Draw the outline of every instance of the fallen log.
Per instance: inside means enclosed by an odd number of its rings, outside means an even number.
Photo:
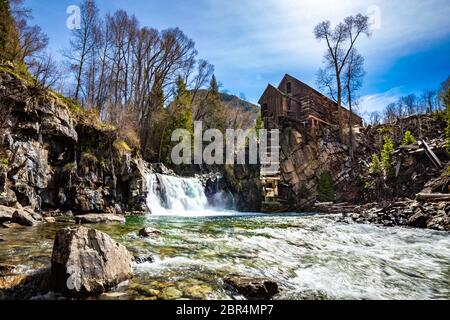
[[[422,200],[434,202],[445,201],[450,201],[450,194],[446,194],[436,193],[430,194],[420,193],[416,195],[417,200]]]

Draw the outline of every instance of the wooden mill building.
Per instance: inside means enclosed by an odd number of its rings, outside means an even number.
[[[337,103],[322,94],[299,80],[287,74],[286,74],[282,80],[278,87],[269,84],[263,94],[259,101],[266,130],[279,128],[280,121],[283,117],[298,121],[313,128],[322,125],[337,125],[337,120],[338,108]],[[351,116],[353,125],[363,126],[363,119],[354,113],[350,113],[346,108],[342,107],[340,112],[344,120]]]
[[[282,129],[281,124],[283,119],[288,119],[304,125],[314,135],[317,129],[322,126],[332,126],[338,124],[338,104],[299,80],[287,74],[286,74],[278,86],[268,85],[259,101],[265,129]],[[279,194],[284,192],[281,183],[279,168],[275,171],[272,166],[261,164],[261,180],[263,188],[263,194],[265,201],[263,207],[268,211],[277,211],[273,207],[279,199],[284,197]],[[342,118],[347,124],[349,117],[351,117],[353,126],[363,126],[363,119],[342,106],[341,111]]]

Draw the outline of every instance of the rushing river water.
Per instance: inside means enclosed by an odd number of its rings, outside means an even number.
[[[128,299],[159,298],[174,299],[178,298],[197,299],[231,299],[231,293],[225,290],[222,281],[223,277],[232,274],[247,276],[266,276],[278,281],[281,291],[274,299],[450,299],[450,233],[416,229],[379,227],[372,225],[345,224],[336,222],[333,216],[290,214],[277,215],[243,214],[231,211],[214,211],[194,207],[185,211],[180,205],[191,205],[185,196],[179,194],[183,190],[198,191],[191,181],[179,181],[177,197],[182,200],[176,202],[177,210],[164,209],[162,203],[158,202],[159,213],[142,217],[128,217],[126,225],[98,225],[94,227],[106,232],[133,252],[143,256],[153,255],[155,262],[134,265],[135,277],[124,291],[111,294],[107,298]],[[0,230],[0,263],[19,264],[25,271],[49,266],[55,230],[69,224],[61,222],[33,228]],[[137,231],[145,225],[160,229],[164,233],[156,238],[140,238]]]
[[[185,298],[230,298],[229,293],[223,289],[221,278],[230,274],[271,277],[279,283],[282,292],[276,299],[450,299],[450,237],[448,233],[402,228],[384,228],[370,225],[344,224],[336,223],[331,217],[288,215],[265,216],[261,215],[229,215],[213,217],[199,217],[159,216],[143,218],[130,217],[125,226],[112,226],[100,225],[95,227],[106,232],[133,251],[143,255],[152,254],[156,261],[135,266],[135,276],[129,289],[123,294],[115,295],[121,298],[140,298],[154,295],[155,291],[173,287]],[[48,225],[20,230],[0,230],[0,263],[19,264],[25,269],[37,268],[49,265],[55,229],[64,225]],[[163,235],[155,239],[140,239],[136,233],[144,225],[155,227],[163,231]]]

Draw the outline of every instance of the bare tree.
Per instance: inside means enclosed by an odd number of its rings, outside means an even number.
[[[39,26],[35,25],[28,25],[28,21],[34,18],[31,14],[31,10],[23,6],[23,0],[10,0],[11,10],[11,14],[14,20],[15,27],[18,33],[19,44],[15,51],[14,61],[19,61],[29,66],[39,58],[38,55],[47,47],[49,39]]]
[[[35,80],[35,85],[43,89],[48,89],[55,86],[62,78],[62,71],[58,63],[54,59],[51,54],[47,54],[40,55],[39,59],[32,60],[30,63],[29,70],[33,76]]]
[[[438,95],[436,91],[435,90],[425,89],[421,95],[419,100],[418,107],[418,112],[421,113],[432,113],[438,108],[439,102]]]
[[[373,125],[377,125],[381,123],[382,117],[380,113],[381,112],[376,111],[374,112],[372,112],[369,117],[370,117],[370,124]]]
[[[348,60],[344,69],[343,78],[345,81],[345,88],[344,95],[347,100],[347,105],[349,109],[350,113],[348,117],[349,141],[349,149],[350,157],[353,158],[354,154],[354,143],[353,122],[353,118],[354,106],[356,103],[356,92],[362,87],[363,81],[363,77],[365,76],[364,63],[364,58],[357,51],[354,47],[350,52]]]
[[[97,28],[98,22],[98,9],[94,0],[85,0],[81,6],[81,23],[80,28],[75,28],[72,32],[72,39],[70,42],[70,47],[64,54],[70,61],[74,73],[76,84],[74,94],[74,98],[78,100],[82,86],[82,78],[85,66],[90,54],[91,54],[95,44],[95,34],[94,30]]]
[[[398,108],[396,103],[391,103],[385,108],[383,118],[384,116],[384,122],[386,123],[390,123],[396,120],[399,115],[398,114]]]
[[[415,94],[411,94],[400,98],[398,104],[402,106],[402,110],[405,112],[401,114],[399,114],[399,116],[408,115],[408,116],[413,115],[417,113],[417,102],[418,100],[416,95]]]
[[[330,21],[325,21],[320,23],[315,27],[314,32],[316,39],[325,41],[327,45],[327,51],[324,57],[326,65],[332,65],[334,69],[334,74],[336,81],[336,97],[338,108],[338,120],[342,139],[343,135],[342,106],[342,100],[344,87],[344,83],[342,75],[346,64],[357,41],[361,35],[370,35],[369,28],[368,17],[358,13],[356,16],[350,16],[346,18],[333,29],[332,30]]]

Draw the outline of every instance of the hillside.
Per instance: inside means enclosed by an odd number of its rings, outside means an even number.
[[[257,117],[259,112],[259,108],[258,106],[247,101],[241,99],[237,96],[222,92],[220,95],[221,101],[224,106],[226,110],[227,118],[227,124],[229,127],[250,128],[254,127],[255,123]],[[198,107],[201,103],[206,97],[209,91],[202,89],[198,90],[194,101],[194,115],[196,114]]]

